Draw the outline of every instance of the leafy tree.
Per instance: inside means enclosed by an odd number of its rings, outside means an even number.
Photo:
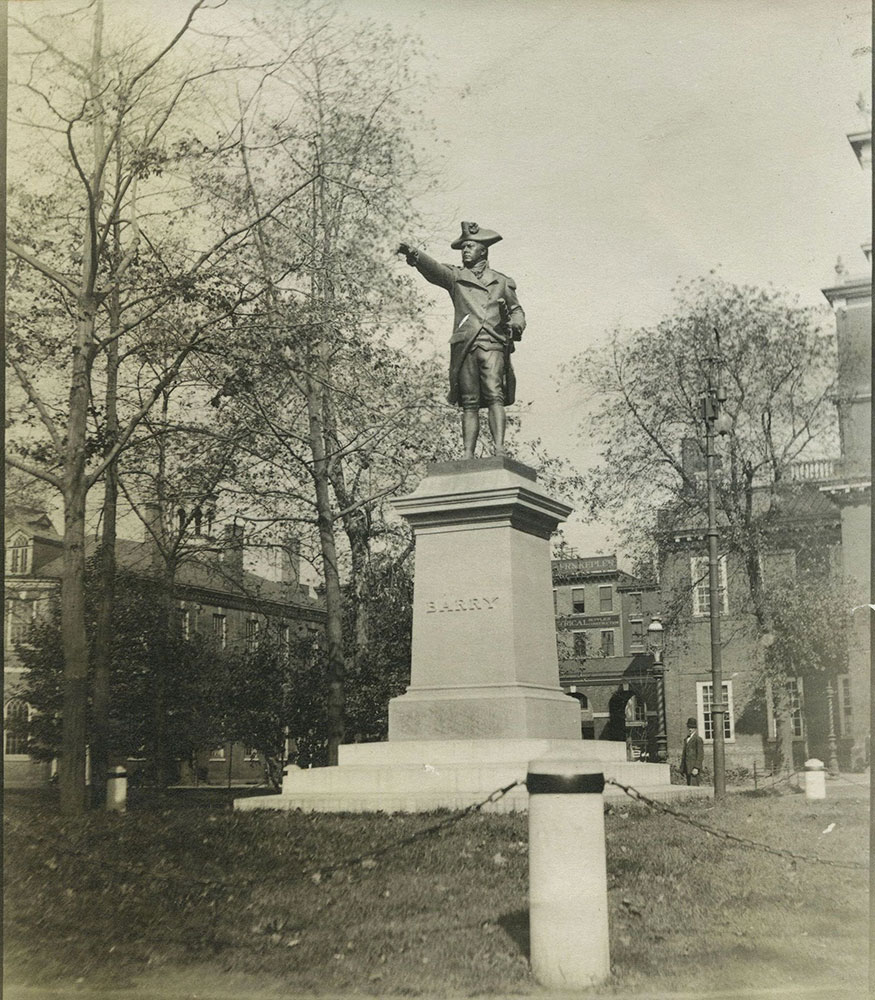
[[[327,693],[327,680],[320,636],[305,631],[283,634],[279,627],[267,631],[258,648],[226,657],[227,685],[224,701],[224,738],[256,749],[264,763],[267,780],[277,789],[281,787],[284,764],[288,762],[302,766],[325,763],[328,735],[325,722],[324,704]]]
[[[385,499],[405,487],[414,472],[442,441],[437,395],[445,380],[430,360],[416,361],[418,350],[408,335],[423,331],[410,278],[400,273],[392,251],[411,216],[410,189],[422,180],[410,134],[411,113],[404,94],[412,84],[407,41],[374,27],[333,19],[317,30],[312,9],[303,11],[297,33],[305,38],[296,55],[274,78],[293,110],[281,124],[253,121],[239,147],[248,185],[246,208],[250,215],[303,175],[318,175],[307,212],[288,212],[280,226],[259,225],[250,256],[265,293],[247,320],[248,338],[233,355],[234,370],[215,400],[220,407],[230,407],[256,438],[261,465],[250,469],[246,491],[251,514],[268,526],[295,524],[312,539],[324,584],[328,689],[329,760],[335,761],[344,733],[345,674],[369,646],[373,545],[404,553],[409,542],[382,516]],[[295,26],[286,17],[277,19],[264,43],[286,45]],[[227,190],[227,179],[219,170],[213,178],[219,192]],[[344,614],[354,641],[344,644]]]
[[[700,399],[710,377],[718,371],[727,396],[723,409],[729,429],[720,446],[717,500],[721,552],[735,554],[743,569],[748,619],[760,636],[775,634],[777,605],[763,576],[764,558],[781,529],[784,510],[801,488],[792,481],[795,462],[836,453],[837,424],[829,393],[837,370],[835,334],[824,325],[825,311],[803,307],[781,292],[734,285],[712,274],[680,289],[674,311],[654,328],[642,328],[626,335],[616,331],[607,349],[576,357],[568,372],[594,400],[583,433],[599,443],[602,460],[591,475],[585,502],[592,513],[613,516],[630,551],[647,551],[675,525],[703,533],[707,522],[707,492],[704,481],[705,455]],[[689,589],[666,596],[673,605],[664,610],[672,625],[681,629],[689,599]],[[782,654],[764,658],[763,668],[779,682],[791,660]],[[779,715],[788,716],[784,682],[776,683]],[[807,626],[804,619],[798,623],[803,635]]]
[[[388,734],[388,704],[390,699],[403,693],[410,679],[412,628],[413,580],[411,567],[393,556],[373,560],[370,571],[372,575],[365,592],[370,605],[366,610],[370,625],[369,643],[356,657],[351,657],[346,686],[346,723],[348,735],[355,741],[367,742],[386,739]],[[352,615],[346,615],[346,635],[348,646],[354,646],[360,639],[355,634]],[[351,600],[346,607],[352,608]]]
[[[180,635],[162,636],[161,602],[156,581],[123,571],[118,574],[116,607],[110,657],[110,671],[113,694],[108,729],[109,754],[122,757],[146,757],[146,778],[166,785],[169,776],[162,772],[152,741],[158,682],[165,685],[164,741],[173,760],[191,760],[198,749],[211,745],[221,724],[225,689],[222,665],[208,642],[185,641]],[[36,711],[30,727],[29,752],[39,759],[55,759],[63,749],[63,648],[60,610],[51,620],[33,625],[21,652],[24,673],[24,695]],[[98,559],[89,561],[86,582],[86,625],[88,641],[94,645],[102,580]],[[86,739],[92,735],[94,722],[90,703],[86,712]],[[170,673],[163,668],[164,657],[172,656],[175,669]]]
[[[7,463],[55,488],[64,503],[64,571],[61,606],[65,666],[62,753],[60,759],[61,809],[71,815],[85,809],[85,735],[89,666],[84,604],[86,502],[90,490],[108,474],[149,410],[198,348],[220,339],[249,293],[234,276],[234,257],[257,219],[246,218],[236,227],[223,227],[216,206],[200,207],[191,183],[210,154],[197,130],[209,135],[212,124],[201,115],[219,99],[223,74],[242,71],[244,63],[200,38],[200,52],[181,53],[184,38],[206,8],[204,0],[195,0],[155,47],[144,44],[125,5],[104,10],[103,0],[81,7],[26,5],[13,25],[14,161],[26,168],[11,173],[8,248],[16,261],[10,285],[15,335],[8,342],[7,360],[14,375]],[[127,357],[135,369],[136,398],[122,415],[115,408],[120,345],[129,344]],[[189,310],[162,367],[154,365],[153,338],[167,334],[166,311],[185,303]],[[309,177],[263,208],[262,220],[310,183]],[[176,237],[175,226],[184,219],[189,230],[185,239]],[[102,714],[106,711],[105,675],[99,685]],[[223,145],[227,134],[221,126],[211,131]],[[101,395],[107,406],[107,420],[101,413]],[[258,72],[271,71],[261,59]]]

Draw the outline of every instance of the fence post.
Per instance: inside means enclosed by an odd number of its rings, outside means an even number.
[[[529,861],[530,949],[532,973],[539,983],[555,989],[577,989],[599,984],[610,976],[610,962],[603,796],[604,774],[577,774],[578,762],[539,759],[530,763],[527,784],[529,795]]]
[[[126,812],[127,787],[127,773],[124,767],[119,765],[109,770],[107,774],[106,811]]]
[[[805,761],[805,791],[806,799],[826,799],[824,764],[821,760],[814,758]]]

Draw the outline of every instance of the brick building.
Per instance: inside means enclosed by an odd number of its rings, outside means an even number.
[[[299,560],[294,543],[269,551],[247,549],[241,527],[230,524],[220,538],[198,532],[176,574],[173,597],[176,611],[176,624],[183,638],[200,636],[213,642],[219,650],[244,650],[255,646],[270,624],[295,633],[323,630],[324,612],[319,601],[299,579]],[[17,506],[7,512],[6,524],[4,672],[4,767],[6,786],[24,786],[44,783],[51,776],[51,765],[31,760],[26,753],[25,724],[31,710],[21,694],[23,672],[18,652],[31,623],[49,616],[59,599],[62,542],[45,511]],[[227,745],[203,749],[194,775],[183,767],[181,780],[202,780],[213,783],[262,780],[263,770],[257,755],[245,747]],[[120,539],[116,547],[119,567],[148,576],[154,569],[156,558],[154,543]]]
[[[581,734],[584,739],[622,740],[627,743],[630,759],[646,753],[656,760],[656,739],[660,728],[658,691],[653,669],[653,658],[648,651],[648,627],[660,604],[657,586],[644,583],[617,567],[616,556],[558,558],[551,561],[561,687],[580,702]]]
[[[659,511],[657,526],[661,602],[671,624],[666,633],[665,678],[669,746],[672,759],[678,756],[688,716],[695,716],[706,745],[706,762],[713,742],[709,573],[706,516],[677,518],[670,510]],[[764,651],[751,605],[746,571],[737,553],[726,552],[719,555],[719,582],[723,691],[727,711],[724,720],[726,767],[771,768],[776,740],[773,693],[763,677]],[[767,588],[791,582],[798,575],[821,581],[824,588],[834,587],[841,567],[841,522],[839,509],[818,487],[835,469],[831,461],[803,463],[795,470],[796,480],[783,489],[777,505],[777,515],[763,523],[761,568]],[[829,725],[825,677],[805,679],[793,676],[788,683],[792,713],[791,727],[795,761],[800,764],[812,754],[826,760]],[[838,747],[844,764],[848,764],[852,747],[845,738]],[[754,494],[754,505],[771,503],[767,490]]]

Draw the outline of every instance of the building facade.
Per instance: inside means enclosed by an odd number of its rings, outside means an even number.
[[[676,518],[671,511],[660,511],[657,525],[661,602],[667,616],[665,679],[670,760],[679,757],[688,717],[695,717],[706,746],[706,766],[713,745],[710,600],[708,548],[705,519]],[[775,764],[777,729],[774,692],[765,675],[765,648],[752,606],[747,572],[738,552],[726,551],[719,553],[719,587],[723,700],[727,708],[723,721],[726,768],[772,770]],[[827,476],[834,468],[829,461],[796,470],[797,481],[786,486],[777,508],[780,514],[762,524],[760,571],[767,589],[793,585],[797,578],[816,581],[824,590],[834,587],[841,573],[841,521],[839,508],[819,490],[819,480],[799,482],[806,475]],[[799,766],[811,755],[827,761],[830,727],[827,676],[791,677],[787,683],[794,762]],[[850,763],[851,747],[847,738],[841,738],[836,746],[845,767]],[[764,504],[773,502],[766,492],[753,498]]]
[[[849,633],[849,669],[836,691],[838,724],[843,737],[852,741],[854,758],[859,762],[868,761],[870,736],[871,610],[871,539],[872,517],[871,495],[872,443],[872,314],[871,273],[853,276],[838,268],[840,282],[822,290],[833,310],[837,332],[838,368],[835,397],[840,430],[840,459],[834,474],[822,488],[841,513],[842,570],[853,598],[853,611],[849,611],[847,626]],[[848,140],[862,169],[871,174],[872,130],[850,133]],[[863,254],[871,266],[871,240],[862,245]]]
[[[323,631],[325,614],[321,603],[299,579],[298,551],[293,543],[278,548],[272,560],[258,559],[260,572],[252,572],[241,526],[227,526],[221,538],[197,532],[175,574],[173,591],[174,625],[183,639],[204,639],[213,643],[218,653],[253,649],[270,628],[284,630],[290,636]],[[7,787],[43,785],[53,774],[53,765],[33,760],[26,753],[27,723],[33,711],[23,695],[24,672],[19,654],[31,623],[48,619],[59,602],[62,542],[46,512],[17,506],[7,513],[6,525],[4,673],[4,774]],[[204,749],[193,766],[181,762],[179,780],[213,784],[263,781],[264,771],[258,756],[250,747],[228,744]],[[153,539],[140,542],[121,539],[117,544],[118,567],[145,576],[154,574],[157,554]],[[135,770],[139,762],[130,758],[128,768]],[[265,574],[265,565],[274,567]]]
[[[626,742],[630,759],[646,756],[656,760],[660,721],[660,701],[647,630],[658,610],[659,596],[656,585],[646,584],[618,568],[616,555],[562,558],[551,561],[561,688],[580,703],[581,735],[584,739],[617,740]]]

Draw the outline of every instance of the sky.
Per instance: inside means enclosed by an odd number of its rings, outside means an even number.
[[[860,93],[870,92],[870,29],[870,4],[856,0],[457,0],[345,0],[340,7],[423,37],[422,69],[435,81],[418,99],[445,146],[439,188],[419,205],[434,227],[418,237],[429,254],[457,263],[450,245],[463,218],[499,231],[505,239],[490,250],[491,265],[514,276],[527,317],[527,331],[515,357],[525,436],[539,436],[550,449],[584,469],[596,458],[592,445],[578,435],[586,401],[562,385],[561,366],[572,355],[596,348],[613,328],[652,325],[671,310],[675,283],[716,270],[729,281],[787,289],[807,304],[824,304],[820,290],[835,282],[838,255],[853,274],[868,270],[860,245],[870,238],[870,185],[845,136],[868,126],[855,104]],[[584,555],[615,550],[609,526],[571,521],[564,534]],[[441,292],[429,314],[437,348],[447,340],[452,307]]]
[[[415,206],[427,222],[425,231],[404,233],[441,260],[459,262],[449,246],[466,218],[504,236],[490,251],[491,264],[515,278],[529,325],[515,358],[523,437],[540,437],[549,451],[570,460],[583,474],[597,459],[595,447],[580,431],[588,402],[563,381],[562,364],[576,354],[598,349],[613,329],[649,326],[670,312],[676,283],[716,270],[729,281],[787,289],[807,304],[824,304],[820,289],[836,283],[835,262],[840,255],[851,274],[867,271],[860,245],[871,237],[870,176],[862,171],[845,136],[869,125],[855,105],[861,91],[870,99],[871,11],[867,0],[338,0],[337,8],[351,18],[368,18],[422,38],[422,47],[410,55],[426,82],[410,96],[434,126],[433,139],[440,152],[439,184]],[[433,350],[446,352],[453,310],[445,294],[421,282]],[[584,524],[573,515],[564,535],[583,554],[611,553],[618,544],[608,524]],[[161,38],[189,6],[182,0],[142,0],[136,11]],[[219,15],[233,19],[235,9],[260,7],[267,0],[232,0]],[[402,257],[390,265],[406,269]]]

